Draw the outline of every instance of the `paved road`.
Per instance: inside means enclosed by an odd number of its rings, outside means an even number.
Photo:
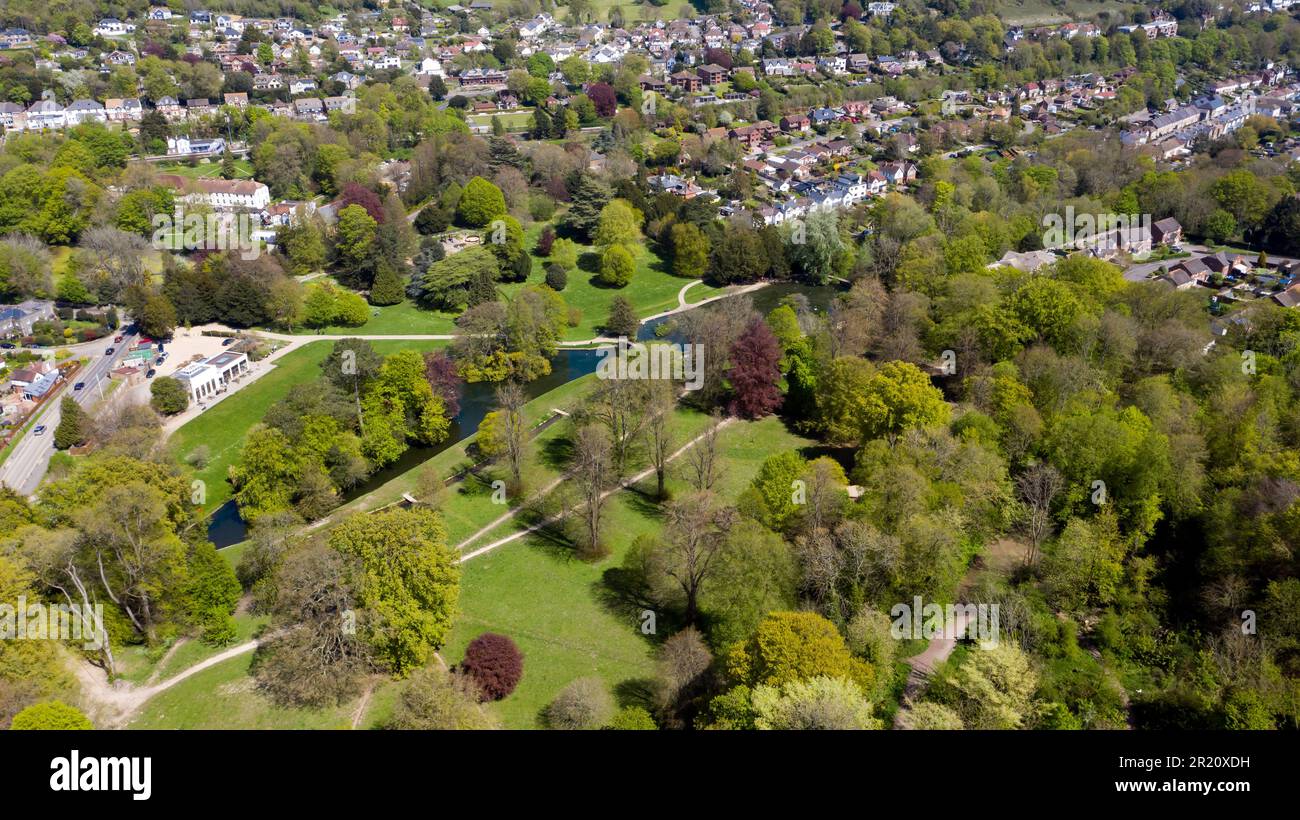
[[[137,335],[127,335],[121,344],[115,344],[111,337],[98,342],[94,350],[82,351],[91,357],[90,363],[82,368],[51,397],[40,410],[34,423],[15,445],[13,450],[0,468],[0,482],[23,495],[32,495],[45,475],[53,449],[53,433],[60,421],[59,405],[64,395],[72,395],[79,405],[86,407],[99,400],[101,385],[106,385],[109,374],[126,350],[138,339]],[[103,351],[110,347],[116,348],[112,357],[104,356]],[[41,436],[35,435],[35,428],[41,425],[47,427]],[[73,391],[76,382],[85,382],[81,391]]]
[[[1123,275],[1126,280],[1135,282],[1143,281],[1150,275],[1160,270],[1161,266],[1175,267],[1182,261],[1191,258],[1198,258],[1215,252],[1202,245],[1185,243],[1182,250],[1191,253],[1191,257],[1139,263],[1132,266],[1125,270]],[[1288,257],[1269,255],[1269,261],[1274,264],[1290,262],[1295,260]],[[1246,254],[1230,252],[1230,256],[1245,256],[1252,260],[1257,256],[1257,252]]]

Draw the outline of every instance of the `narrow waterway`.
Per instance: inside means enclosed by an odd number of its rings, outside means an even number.
[[[408,471],[473,434],[484,417],[495,405],[495,383],[476,383],[464,385],[459,414],[453,418],[447,439],[438,445],[426,447],[411,447],[396,462],[373,474],[342,497],[346,502],[369,493],[401,474]],[[528,398],[535,398],[596,370],[600,357],[594,349],[562,349],[552,360],[552,373],[525,385]],[[824,312],[841,288],[834,286],[816,286],[794,283],[777,283],[747,294],[759,312],[767,314],[789,296],[800,293],[814,311]],[[209,519],[208,538],[219,549],[242,542],[247,536],[247,526],[232,499],[216,510]],[[637,333],[640,340],[655,339],[658,325],[675,320],[679,314],[643,324]],[[661,337],[667,341],[683,341],[670,332]]]

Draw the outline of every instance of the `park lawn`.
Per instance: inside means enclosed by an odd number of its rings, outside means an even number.
[[[425,309],[406,299],[397,304],[389,306],[371,306],[371,317],[365,324],[356,327],[334,326],[318,329],[298,328],[294,332],[300,335],[324,334],[329,335],[448,335],[456,333],[453,314]]]
[[[439,507],[448,527],[448,543],[454,546],[506,512],[506,508],[492,500],[494,479],[506,479],[509,469],[501,465],[491,465],[482,469],[479,476],[469,476],[464,481],[448,486]],[[385,483],[370,493],[344,504],[323,520],[322,526],[355,512],[377,509],[396,502],[406,493],[419,498],[420,475],[430,469],[445,479],[464,471],[475,462],[469,448],[476,438],[475,432],[449,448]],[[595,375],[588,375],[565,384],[530,401],[524,407],[525,422],[530,429],[549,417],[553,408],[570,410],[597,385]],[[536,456],[567,435],[570,425],[567,420],[560,420],[541,432],[530,444],[529,453],[523,472],[525,488],[540,488],[559,475],[558,466]],[[508,499],[512,506],[520,499]]]
[[[231,488],[226,479],[228,468],[237,458],[248,430],[261,420],[271,405],[285,397],[295,385],[312,381],[319,377],[319,366],[332,349],[334,342],[324,340],[308,344],[285,355],[273,363],[272,371],[208,409],[175,431],[172,436],[175,452],[181,461],[201,445],[209,447],[209,460],[204,468],[195,472],[195,476],[206,484],[205,512],[214,510],[230,498]],[[371,343],[379,355],[388,355],[403,349],[431,350],[446,344],[436,340],[377,340]]]
[[[197,164],[192,166],[185,162],[159,163],[158,170],[162,173],[173,174],[190,179],[221,177],[221,159],[218,157],[206,162],[201,161]],[[235,159],[235,179],[250,179],[253,175],[253,168],[252,163],[244,159]]]
[[[596,246],[581,246],[579,265],[568,272],[567,285],[561,293],[567,305],[580,311],[581,317],[577,325],[569,328],[564,337],[566,341],[586,340],[602,335],[602,327],[609,315],[611,303],[620,295],[632,303],[638,316],[643,319],[678,307],[678,292],[693,280],[672,275],[667,264],[649,244],[643,243],[631,248],[637,265],[631,282],[623,288],[614,288],[601,284],[597,277],[598,256]],[[501,285],[501,289],[508,297],[526,284],[544,284],[546,259],[533,254],[532,272],[527,282]],[[722,293],[721,289],[700,282],[687,293],[698,300]],[[525,232],[525,247],[532,253],[543,225],[535,225]]]
[[[594,676],[602,678],[613,693],[634,688],[653,674],[652,644],[639,632],[639,621],[633,613],[617,612],[601,599],[604,572],[618,567],[634,533],[621,531],[611,555],[594,564],[576,559],[567,545],[556,546],[543,536],[529,537],[477,558],[463,566],[459,614],[443,655],[450,664],[459,662],[469,641],[486,631],[510,635],[524,655],[524,673],[516,692],[491,707],[506,728],[521,729],[543,726],[541,712],[563,687],[579,677]],[[651,520],[634,518],[645,532],[655,527]]]
[[[244,643],[255,637],[268,621],[267,617],[242,613],[234,616],[236,632],[230,644],[219,646],[209,645],[197,639],[187,639],[170,657],[166,657],[167,649],[160,646],[152,648],[136,645],[115,648],[115,656],[119,669],[119,677],[132,683],[141,684],[156,674],[155,682],[164,680],[231,647]]]
[[[1132,9],[1139,4],[1124,2],[1120,0],[1068,0],[1063,4],[1055,3],[1050,0],[1009,0],[1000,6],[996,14],[1003,22],[1012,25],[1045,25],[1069,22],[1072,14],[1082,15],[1080,19],[1092,17],[1103,11],[1110,12]]]
[[[352,717],[360,702],[360,697],[338,706],[320,709],[304,709],[278,706],[256,690],[255,680],[249,673],[255,652],[249,651],[199,672],[147,701],[128,729],[346,729],[352,726]],[[383,708],[367,707],[359,728],[375,728],[391,708],[392,693],[387,691],[398,687],[394,681],[383,679],[377,684],[372,700]]]
[[[469,641],[486,631],[504,633],[516,641],[525,657],[523,678],[516,692],[492,707],[507,728],[530,728],[543,725],[542,711],[562,688],[576,678],[595,675],[605,681],[621,706],[642,703],[646,680],[652,673],[653,641],[641,634],[640,611],[619,599],[605,582],[606,573],[619,567],[628,548],[639,535],[654,533],[660,526],[658,506],[650,496],[655,484],[653,476],[610,497],[605,510],[605,538],[611,554],[595,563],[577,560],[567,542],[551,533],[537,533],[470,560],[463,565],[460,613],[443,656],[451,663],[460,660]],[[771,417],[755,422],[734,422],[720,433],[720,451],[725,467],[716,489],[720,497],[732,501],[753,478],[764,460],[775,453],[807,447],[814,442],[790,432],[779,418]],[[708,418],[695,412],[696,433],[681,432],[683,443],[702,429]],[[675,476],[669,483],[674,492],[686,492],[687,486]],[[692,420],[685,415],[682,428]]]

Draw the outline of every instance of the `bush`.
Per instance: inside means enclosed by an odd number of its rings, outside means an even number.
[[[523,668],[523,657],[516,645],[509,637],[494,633],[484,633],[470,642],[460,667],[477,685],[484,700],[500,700],[513,692],[522,676]]]
[[[563,291],[567,285],[567,273],[564,267],[556,263],[552,263],[546,266],[545,284],[558,292]]]
[[[150,403],[154,410],[164,415],[173,415],[184,411],[188,407],[189,401],[188,393],[178,380],[170,377],[159,377],[153,381],[150,388],[151,396]]]
[[[651,715],[645,708],[637,706],[630,706],[619,710],[610,721],[606,728],[614,730],[655,730],[657,727]]]
[[[95,728],[90,720],[79,710],[60,701],[55,700],[30,706],[13,716],[10,728],[14,730],[89,730]]]
[[[574,680],[560,692],[548,707],[546,713],[548,726],[553,729],[572,730],[595,729],[607,724],[613,713],[612,699],[603,681],[595,676]]]
[[[536,244],[536,254],[539,256],[549,256],[556,237],[553,228],[547,226],[541,233]]]
[[[614,244],[607,247],[601,257],[599,277],[602,283],[614,287],[624,287],[630,282],[635,269],[635,262],[631,254],[623,245]]]

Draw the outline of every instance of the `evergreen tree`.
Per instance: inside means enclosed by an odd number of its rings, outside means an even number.
[[[379,262],[374,281],[369,294],[369,300],[371,304],[381,306],[398,304],[404,299],[405,287],[399,274],[393,266],[385,262]]]
[[[54,442],[57,449],[64,450],[84,443],[89,436],[90,420],[86,413],[74,399],[65,396],[62,400],[60,406],[61,421],[54,433]]]
[[[627,298],[620,296],[615,298],[611,304],[609,316],[605,324],[605,329],[610,336],[634,338],[640,323],[632,304]]]
[[[601,212],[612,196],[610,190],[592,175],[581,172],[569,187],[572,203],[566,219],[567,226],[584,239],[589,239],[599,222]]]

